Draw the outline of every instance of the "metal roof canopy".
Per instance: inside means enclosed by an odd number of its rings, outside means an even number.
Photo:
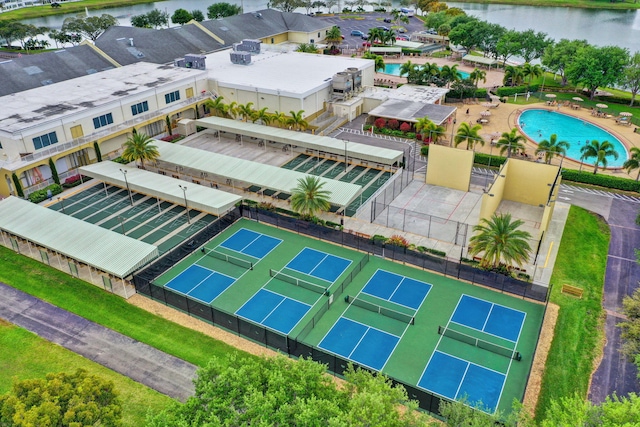
[[[158,256],[157,247],[66,215],[12,196],[0,202],[0,229],[58,253],[120,278],[126,277]]]
[[[161,141],[154,141],[161,155],[159,161],[165,162],[191,169],[194,171],[207,173],[210,177],[214,175],[240,182],[267,188],[291,194],[296,185],[298,180],[310,175],[269,165],[210,152],[203,150]],[[362,188],[357,185],[336,180],[318,177],[324,184],[323,189],[331,192],[327,200],[332,204],[344,207],[354,200]]]
[[[463,55],[462,61],[467,61],[481,64],[489,66],[494,65],[500,63],[497,60],[490,58],[473,55],[468,54],[464,56]]]
[[[182,180],[109,161],[105,161],[82,167],[78,171],[84,175],[103,181],[109,184],[125,188],[127,181],[131,190],[143,194],[171,202],[183,206],[185,202],[185,194],[179,186],[187,187],[186,196],[189,207],[218,216],[222,215],[243,198],[240,196],[204,186],[187,182]],[[122,171],[126,171],[126,182]]]
[[[370,117],[380,117],[392,119],[396,119],[416,123],[420,118],[427,117],[436,124],[441,125],[445,123],[455,112],[457,108],[455,107],[436,104],[427,104],[420,102],[412,102],[401,99],[389,99],[373,109],[368,113]]]
[[[235,120],[217,117],[207,117],[196,121],[196,125],[225,132],[233,133],[280,143],[317,150],[339,155],[344,154],[345,150],[344,140],[294,131]],[[359,143],[349,142],[347,147],[348,157],[356,158],[381,164],[390,165],[402,161],[403,151],[377,147]]]

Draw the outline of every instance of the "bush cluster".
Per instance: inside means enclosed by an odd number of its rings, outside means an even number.
[[[168,135],[164,137],[160,138],[160,140],[167,142],[176,142],[176,141],[184,138],[185,137],[179,134],[171,134],[173,135]]]
[[[529,86],[525,85],[520,86],[515,86],[509,87],[507,86],[503,87],[499,87],[496,91],[496,95],[500,96],[500,97],[513,95],[517,93],[537,92],[539,88],[539,85],[531,85]]]
[[[52,184],[42,189],[29,194],[29,200],[34,203],[39,203],[47,199],[47,190],[51,191],[52,195],[56,195],[62,193],[63,189],[61,185],[56,184]]]
[[[565,181],[571,181],[581,183],[594,185],[609,188],[626,191],[640,192],[640,182],[631,179],[606,175],[594,174],[588,171],[578,171],[566,169],[562,169],[562,179]]]
[[[81,184],[83,182],[84,182],[88,181],[92,179],[91,177],[82,176],[82,178],[80,174],[76,174],[78,175],[71,176],[65,179],[65,180],[62,185],[62,187],[67,188],[71,188]]]
[[[502,166],[506,162],[507,158],[501,156],[489,155],[481,153],[475,153],[474,159],[474,163],[484,165],[488,165],[498,167]]]

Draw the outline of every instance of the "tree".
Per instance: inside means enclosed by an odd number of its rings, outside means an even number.
[[[523,67],[519,66],[507,65],[504,72],[503,83],[505,85],[516,86],[522,83],[524,79]]]
[[[375,54],[367,51],[363,54],[362,58],[365,59],[370,59],[374,61],[374,67],[375,71],[381,71],[385,69],[385,67],[384,58],[380,55]]]
[[[238,113],[239,115],[242,119],[242,121],[247,122],[248,119],[252,116],[254,112],[253,107],[253,102],[250,102],[246,104],[242,104],[238,105]]]
[[[0,426],[96,426],[113,427],[121,425],[122,412],[121,403],[112,381],[105,380],[97,376],[88,374],[85,370],[79,369],[74,373],[53,373],[47,374],[45,379],[29,379],[14,383],[10,391],[0,397]]]
[[[11,46],[13,40],[16,40],[16,36],[20,31],[21,27],[25,25],[15,20],[0,20],[0,37],[4,39],[6,46]]]
[[[135,161],[140,161],[140,167],[144,170],[144,161],[154,161],[160,157],[160,154],[156,146],[152,144],[153,140],[152,138],[143,133],[135,132],[127,140],[123,145],[124,149],[122,153],[121,157],[128,162]]]
[[[367,34],[367,40],[372,44],[377,42],[381,42],[383,30],[379,28],[370,28]]]
[[[77,33],[95,42],[100,35],[110,27],[119,24],[116,18],[108,14],[104,14],[100,16],[96,16],[82,17],[84,16],[73,17],[65,19],[62,28],[62,32],[73,33]]]
[[[224,102],[224,98],[221,96],[219,96],[214,99],[208,99],[204,101],[203,105],[212,112],[213,112],[215,116],[222,117],[227,116],[228,112],[228,107]]]
[[[420,132],[424,135],[428,135],[426,141],[429,142],[433,141],[437,143],[439,139],[443,136],[445,129],[444,127],[436,124],[427,117],[422,118],[418,119],[415,125],[416,131]]]
[[[528,84],[531,84],[532,79],[542,76],[543,71],[540,65],[538,64],[533,65],[527,62],[522,66],[522,72],[523,78],[528,78]]]
[[[583,84],[589,91],[592,100],[598,87],[605,87],[612,86],[622,80],[623,72],[629,60],[629,54],[627,50],[619,47],[613,46],[596,47],[588,45],[579,49],[566,71],[567,79],[575,84]]]
[[[215,3],[211,5],[207,8],[207,15],[208,19],[215,19],[227,17],[237,15],[243,12],[241,6],[231,4],[224,2],[219,3]]]
[[[267,125],[273,120],[273,116],[271,114],[267,113],[267,107],[263,107],[262,109],[254,111],[251,118],[253,123],[260,120],[261,124]]]
[[[296,52],[307,53],[318,53],[318,48],[315,44],[311,43],[310,44],[304,43],[300,43],[296,49]]]
[[[55,163],[52,158],[49,158],[48,165],[49,165],[54,183],[60,185],[60,181],[59,177]]]
[[[468,123],[462,122],[459,127],[454,138],[454,144],[456,147],[461,143],[466,141],[467,145],[467,150],[473,149],[475,144],[478,143],[484,147],[484,140],[480,137],[478,132],[483,127],[479,124],[472,126]]]
[[[175,24],[178,24],[183,25],[187,23],[193,19],[193,17],[191,13],[185,9],[182,8],[178,8],[171,17],[171,22]]]
[[[139,15],[135,15],[131,16],[131,23],[133,27],[142,28],[151,28],[151,24],[149,22],[147,14],[143,14]]]
[[[637,288],[631,296],[625,296],[623,300],[623,313],[627,319],[617,324],[621,329],[621,335],[623,343],[620,352],[626,356],[628,360],[636,360],[640,354],[640,288]],[[638,249],[636,249],[636,255],[638,255]]]
[[[608,157],[618,158],[618,154],[615,150],[614,146],[608,141],[604,141],[601,143],[596,140],[592,140],[591,142],[580,149],[584,159],[595,158],[594,167],[594,174],[596,174],[600,164],[606,169],[608,163],[607,158]]]
[[[192,11],[191,12],[192,17],[196,22],[200,22],[204,21],[204,15],[202,11],[197,9],[196,9]]]
[[[627,65],[624,69],[623,76],[621,82],[622,86],[630,91],[632,95],[631,100],[629,106],[633,106],[635,98],[637,94],[640,90],[640,52],[636,52],[630,59],[629,63]]]
[[[565,75],[565,71],[574,58],[577,52],[580,48],[588,45],[587,40],[575,40],[561,39],[560,41],[554,44],[552,43],[546,47],[542,56],[541,61],[544,66],[551,71],[559,74],[562,78],[562,85],[566,86],[568,82]]]
[[[566,151],[571,145],[566,141],[557,141],[557,134],[552,134],[548,140],[544,140],[539,142],[535,152],[536,155],[540,154],[544,154],[545,163],[550,164],[553,157],[558,156],[562,156],[566,155]]]
[[[340,28],[336,26],[333,26],[332,28],[327,31],[325,38],[328,44],[334,47],[342,41],[342,36]]]
[[[537,33],[530,29],[519,33],[521,49],[519,53],[526,63],[528,63],[535,59],[540,58],[548,45],[552,43],[550,39],[548,38],[546,33],[540,32]]]
[[[517,134],[517,128],[513,128],[510,132],[506,132],[502,133],[501,138],[496,142],[496,146],[499,147],[501,156],[506,150],[508,159],[511,156],[512,152],[524,151],[525,147],[523,143],[526,139],[524,136]]]
[[[168,26],[169,22],[169,16],[168,12],[164,12],[156,8],[150,11],[146,14],[149,25],[156,29],[162,26]]]
[[[441,81],[445,84],[448,89],[451,83],[461,80],[460,74],[457,69],[457,65],[449,66],[444,64],[440,69],[439,77]]]
[[[286,124],[290,126],[296,130],[306,130],[309,126],[308,122],[304,118],[304,110],[299,110],[298,112],[290,111],[291,117],[287,118]]]
[[[637,174],[636,181],[640,180],[640,148],[636,147],[632,147],[630,150],[630,155],[628,159],[624,162],[623,167],[629,174],[632,170],[639,169],[638,176]]]
[[[270,0],[270,7],[279,10],[283,12],[293,12],[296,8],[304,6],[300,0]]]
[[[475,225],[473,229],[477,234],[471,237],[470,242],[469,255],[472,257],[482,253],[480,264],[484,267],[498,268],[502,261],[508,266],[512,266],[514,263],[520,266],[524,264],[528,259],[531,249],[528,241],[531,237],[529,232],[517,229],[525,222],[521,220],[512,220],[511,214],[506,213],[504,214],[494,214],[490,219],[482,218],[479,225]]]
[[[486,83],[486,72],[478,68],[474,68],[474,69],[469,75],[469,80],[470,78],[476,87],[478,83],[481,80]]]
[[[319,177],[308,175],[303,178],[298,179],[297,185],[292,191],[291,202],[291,206],[294,211],[299,213],[304,216],[313,217],[318,211],[326,211],[330,209],[330,204],[328,200],[330,192],[322,189],[325,183],[320,181]]]
[[[287,118],[284,112],[281,112],[275,111],[272,115],[271,123],[277,123],[278,127],[282,128],[286,125],[287,119]]]
[[[503,58],[503,67],[508,59],[508,58],[521,52],[522,48],[519,31],[511,30],[507,30],[500,38],[496,46],[496,52],[497,56]]]

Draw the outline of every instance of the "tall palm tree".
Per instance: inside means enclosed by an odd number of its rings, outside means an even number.
[[[528,78],[528,83],[530,84],[533,78],[542,76],[543,72],[543,71],[540,65],[538,64],[533,65],[527,62],[522,67],[522,72],[523,78]]]
[[[517,134],[517,128],[513,128],[510,132],[506,132],[502,133],[501,138],[496,142],[496,146],[499,147],[501,156],[506,150],[508,159],[510,157],[512,152],[524,151],[525,147],[523,143],[526,140],[524,136]]]
[[[522,67],[520,66],[507,65],[505,68],[503,82],[504,85],[516,86],[522,83],[524,78]]]
[[[283,128],[287,121],[287,118],[284,112],[280,112],[276,111],[271,115],[271,122],[273,123],[277,123],[278,127]]]
[[[328,44],[334,47],[342,41],[342,36],[340,28],[336,26],[333,26],[332,28],[328,30],[325,36],[325,40],[326,40]]]
[[[428,135],[431,141],[436,142],[441,138],[445,131],[444,127],[436,124],[427,117],[424,117],[417,120],[415,127],[417,131],[422,133],[424,137],[424,135]]]
[[[304,110],[299,110],[298,112],[290,111],[291,117],[288,118],[286,123],[296,130],[306,130],[310,124],[304,119]]]
[[[604,168],[606,168],[608,163],[607,158],[608,157],[618,158],[618,154],[612,144],[608,141],[604,141],[601,143],[596,140],[592,140],[590,143],[581,148],[581,152],[584,158],[586,159],[594,157],[596,159],[594,163],[594,174],[596,174],[600,164]]]
[[[401,63],[399,70],[400,76],[408,75],[416,69],[417,65],[412,63],[410,60],[406,62],[402,64]]]
[[[451,83],[462,80],[459,73],[458,74],[457,65],[449,66],[444,64],[440,69],[440,75],[439,73],[440,78],[445,82],[447,88],[449,88]]]
[[[528,259],[531,249],[528,241],[531,237],[529,232],[517,229],[524,223],[522,220],[512,220],[511,214],[507,213],[505,214],[495,214],[489,219],[483,218],[478,225],[474,226],[473,229],[477,234],[471,237],[469,253],[472,257],[482,253],[481,266],[497,268],[502,261],[510,266],[514,263],[520,266],[525,263]]]
[[[420,66],[420,73],[422,81],[426,84],[432,83],[434,79],[440,75],[440,69],[437,63],[428,63],[428,62]]]
[[[544,140],[539,142],[537,148],[535,152],[536,155],[543,153],[545,159],[545,163],[550,164],[553,157],[562,155],[563,157],[566,153],[566,151],[571,145],[566,141],[557,141],[557,134],[552,134],[548,140]]]
[[[629,159],[624,162],[623,167],[629,174],[633,170],[638,169],[639,171],[636,180],[637,182],[640,178],[640,148],[636,147],[632,147],[630,150],[630,155]]]
[[[367,39],[372,45],[376,42],[380,42],[382,38],[382,36],[383,30],[379,28],[370,28],[367,34]]]
[[[213,112],[215,116],[222,117],[227,116],[228,106],[224,103],[224,99],[221,95],[214,99],[209,99],[205,100],[203,104],[212,112]]]
[[[270,114],[267,112],[268,108],[267,107],[263,107],[263,108],[259,110],[255,110],[251,118],[252,122],[254,123],[259,120],[262,124],[267,125],[270,123],[274,116]]]
[[[486,72],[478,68],[475,68],[469,75],[469,77],[476,86],[481,79],[485,84],[486,82]]]
[[[153,161],[160,157],[160,153],[155,145],[152,145],[153,139],[145,134],[143,133],[135,132],[129,137],[123,145],[124,149],[121,156],[124,159],[129,162],[134,161],[140,161],[140,167],[144,170],[144,160]]]
[[[461,143],[467,141],[467,150],[473,149],[474,145],[478,143],[484,147],[484,140],[480,137],[478,133],[482,126],[479,124],[472,126],[468,123],[462,122],[459,127],[454,138],[454,143],[456,147]]]
[[[374,67],[375,71],[383,71],[385,68],[384,58],[380,55],[375,54],[370,52],[365,52],[363,55],[363,59],[370,59],[374,61]]]
[[[252,116],[254,112],[253,107],[253,102],[249,102],[246,104],[240,104],[237,108],[238,114],[242,119],[242,121],[247,122],[248,119]]]
[[[330,209],[330,204],[328,200],[330,192],[322,189],[325,183],[321,181],[319,177],[308,175],[303,178],[298,179],[297,185],[292,191],[291,202],[291,206],[293,210],[305,216],[313,217],[319,211],[326,211]]]

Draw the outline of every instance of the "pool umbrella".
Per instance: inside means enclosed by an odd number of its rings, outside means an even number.
[[[479,114],[483,117],[486,117],[491,116],[491,112],[487,110],[483,111]]]
[[[550,98],[556,98],[556,95],[554,94],[546,94],[545,97]]]
[[[579,102],[583,102],[584,100],[582,98],[578,97],[573,97],[572,99],[575,101]]]
[[[622,112],[618,114],[621,116],[627,117],[631,117],[633,114],[629,112]]]
[[[596,107],[599,108],[605,109],[608,108],[608,105],[600,103],[596,104]]]
[[[493,107],[493,104],[489,102],[486,102],[482,104],[484,107]]]

